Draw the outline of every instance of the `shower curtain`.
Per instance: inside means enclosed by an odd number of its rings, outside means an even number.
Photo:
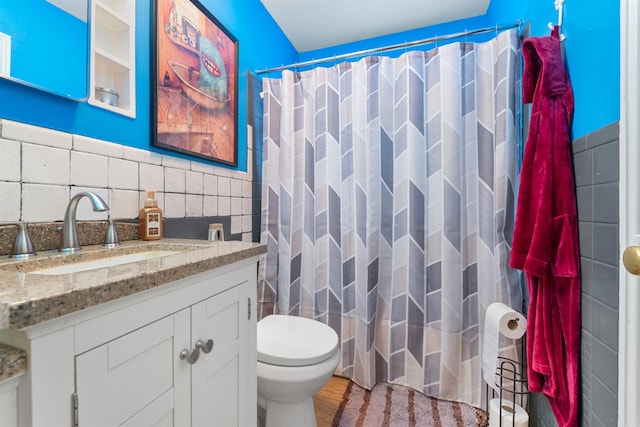
[[[518,273],[507,267],[513,229],[518,133],[518,31],[509,30],[484,43],[452,43],[427,52],[410,51],[397,58],[376,57],[303,72],[284,71],[281,78],[263,79],[264,113],[262,219],[262,240],[269,248],[260,268],[259,295],[262,316],[275,312],[314,318],[331,326],[340,336],[342,359],[336,372],[370,389],[379,380],[401,384],[435,397],[461,401],[480,407],[484,389],[480,359],[486,307],[497,300],[522,311],[522,297]],[[512,343],[504,343],[504,355],[518,359]]]

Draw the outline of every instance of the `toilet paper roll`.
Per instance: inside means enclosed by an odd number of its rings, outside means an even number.
[[[529,415],[522,407],[516,404],[514,405],[511,401],[503,399],[501,406],[499,397],[490,401],[489,406],[489,427],[528,427],[529,421]]]
[[[513,339],[521,338],[525,334],[527,324],[525,316],[503,303],[492,303],[488,308],[486,313],[485,324],[482,363],[484,378],[488,385],[496,390],[495,373],[498,361],[498,357],[500,348],[500,335]]]

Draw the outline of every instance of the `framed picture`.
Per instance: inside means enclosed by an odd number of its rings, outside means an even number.
[[[197,0],[152,0],[152,50],[151,61],[152,89],[152,145],[228,165],[237,166],[237,117],[238,103],[237,96],[238,42],[224,26]]]

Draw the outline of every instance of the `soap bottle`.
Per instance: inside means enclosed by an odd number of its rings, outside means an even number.
[[[144,207],[140,210],[139,217],[139,236],[141,240],[158,240],[162,238],[162,210],[158,207],[158,203],[155,197],[155,191],[149,189],[146,193],[146,198],[144,201]]]

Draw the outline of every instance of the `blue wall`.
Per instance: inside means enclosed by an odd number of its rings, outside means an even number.
[[[567,0],[564,9],[563,32],[567,37],[564,43],[567,63],[575,97],[575,112],[573,126],[573,135],[575,139],[619,120],[620,116],[620,0]],[[531,36],[549,35],[547,22],[557,23],[558,17],[551,0],[530,0],[526,1],[492,0],[487,16],[487,21],[501,21],[523,18],[531,22]]]
[[[414,40],[437,35],[522,20],[531,22],[532,35],[548,35],[547,22],[558,20],[552,0],[492,0],[487,15],[446,24],[306,53],[299,56],[258,0],[202,0],[203,4],[239,39],[239,169],[246,170],[246,72],[304,60]],[[163,152],[150,146],[150,83],[149,79],[150,41],[150,0],[137,0],[136,59],[137,118],[133,120],[84,103],[78,103],[0,79],[0,117],[111,141],[139,148]],[[603,0],[568,1],[565,9],[564,32],[567,36],[566,55],[576,98],[576,106],[573,130],[575,138],[619,120],[619,1]]]
[[[150,64],[151,0],[137,0],[136,5],[136,80],[137,114],[134,120],[82,102],[80,103],[33,89],[0,78],[0,118],[8,119],[87,136],[148,150],[168,153],[180,157],[184,157],[177,153],[165,151],[150,146],[150,84]],[[246,170],[246,73],[276,64],[291,63],[297,61],[297,53],[262,5],[259,0],[201,0],[202,4],[239,40],[238,121],[239,170]]]

